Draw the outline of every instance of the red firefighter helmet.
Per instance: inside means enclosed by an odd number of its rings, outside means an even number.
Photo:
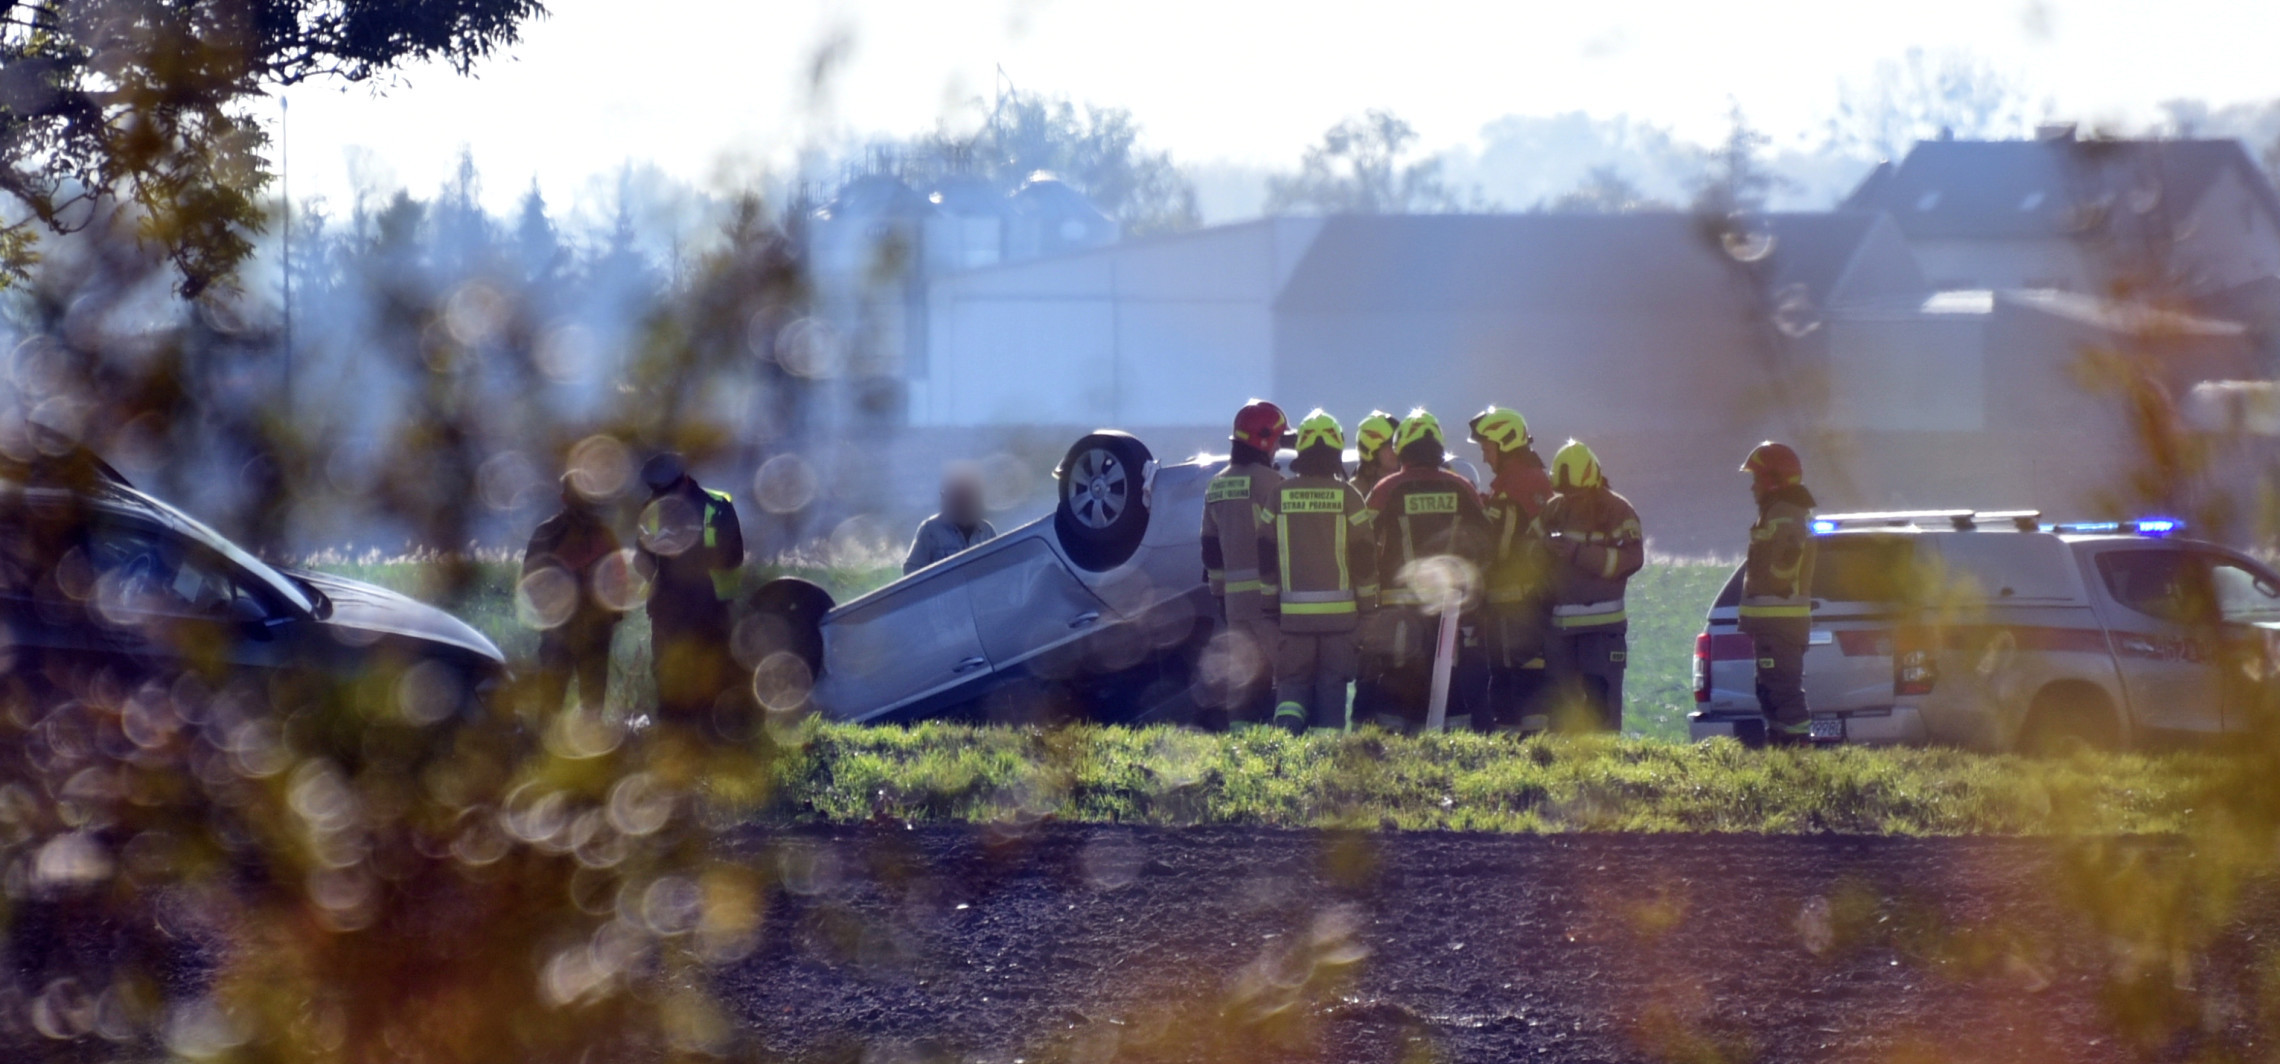
[[[1240,409],[1234,420],[1231,440],[1271,454],[1284,444],[1289,432],[1287,419],[1283,411],[1273,403],[1255,398]]]
[[[1754,448],[1739,470],[1752,474],[1755,484],[1768,489],[1799,483],[1804,479],[1801,460],[1793,448],[1778,442],[1766,441]]]

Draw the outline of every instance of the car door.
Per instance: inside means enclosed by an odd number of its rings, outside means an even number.
[[[2218,684],[2221,698],[2223,729],[2228,732],[2256,731],[2280,717],[2280,675],[2276,675],[2276,663],[2280,663],[2280,579],[2265,567],[2244,558],[2215,553],[2207,557],[2220,620]]]
[[[1024,537],[966,564],[975,625],[992,668],[1002,673],[1021,667],[1048,679],[1066,678],[1084,666],[1075,654],[1053,653],[1081,640],[1104,623],[1107,607],[1084,585],[1043,539]]]
[[[919,578],[903,581],[832,611],[822,626],[825,670],[813,694],[818,705],[834,718],[849,720],[898,719],[957,697],[958,688],[985,680],[990,667],[977,631],[968,587],[966,564],[935,567]]]
[[[2096,556],[2095,566],[2104,594],[2103,613],[2135,727],[2186,739],[2203,739],[2221,732],[2223,720],[2220,680],[2221,633],[2211,572],[2205,555],[2174,545],[2150,544],[2105,550]]]

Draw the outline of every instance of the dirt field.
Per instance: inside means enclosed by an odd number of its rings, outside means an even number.
[[[760,951],[727,972],[722,990],[768,1048],[801,1060],[1750,1060],[2099,1061],[2257,1053],[2266,1041],[2248,984],[2279,919],[2219,927],[2209,941],[2149,950],[2083,906],[2112,872],[2162,861],[2171,844],[1964,839],[1718,836],[1516,836],[1043,826],[1025,832],[889,827],[746,837],[739,843],[782,863],[786,884]],[[2278,915],[2267,884],[2240,911]]]

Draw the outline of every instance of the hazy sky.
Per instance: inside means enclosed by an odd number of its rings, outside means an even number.
[[[1482,124],[1504,114],[1629,113],[1705,141],[1717,135],[1729,95],[1777,136],[1819,129],[1843,80],[1859,81],[1910,46],[1968,49],[2015,73],[2064,117],[2144,122],[2160,100],[2184,96],[2220,103],[2280,97],[2280,4],[2265,0],[1728,0],[1645,0],[1592,4],[1194,0],[874,0],[648,0],[640,4],[548,0],[552,17],[530,24],[512,57],[487,63],[473,79],[417,68],[376,97],[369,87],[305,86],[291,93],[293,193],[345,199],[355,166],[379,182],[426,192],[441,183],[462,144],[474,148],[493,207],[507,208],[535,175],[551,200],[566,204],[628,158],[704,182],[781,164],[818,137],[927,130],[989,92],[1001,67],[1018,87],[1131,109],[1151,142],[1187,161],[1285,166],[1330,123],[1370,107],[1389,107],[1411,121],[1433,149],[1469,141]],[[834,40],[845,44],[818,97],[809,90],[816,57]]]

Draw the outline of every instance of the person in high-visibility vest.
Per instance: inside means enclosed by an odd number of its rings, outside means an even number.
[[[1399,425],[1389,413],[1373,409],[1357,425],[1355,432],[1357,464],[1350,483],[1366,499],[1378,483],[1398,469],[1398,459],[1391,444]],[[1376,720],[1383,704],[1380,670],[1381,658],[1361,651],[1357,638],[1358,669],[1351,709],[1351,719],[1356,722]]]
[[[1362,641],[1378,678],[1381,702],[1373,708],[1376,722],[1392,730],[1415,730],[1426,722],[1440,614],[1421,592],[1426,563],[1439,561],[1457,570],[1456,591],[1478,592],[1461,584],[1477,580],[1487,524],[1475,484],[1443,466],[1447,459],[1445,438],[1437,417],[1419,408],[1402,421],[1393,444],[1402,468],[1376,485],[1366,500],[1374,516],[1381,609],[1368,621]],[[1471,726],[1468,707],[1451,705],[1447,725],[1452,729]]]
[[[1752,476],[1752,494],[1758,508],[1744,570],[1742,598],[1738,609],[1740,630],[1753,638],[1756,660],[1755,687],[1769,742],[1776,744],[1809,743],[1811,716],[1804,685],[1804,660],[1810,640],[1815,543],[1810,530],[1816,500],[1804,484],[1801,459],[1791,447],[1769,440],[1754,448],[1740,468]]]
[[[1207,583],[1219,604],[1224,626],[1215,660],[1223,663],[1215,697],[1224,704],[1209,709],[1215,714],[1224,710],[1229,724],[1265,724],[1268,715],[1277,642],[1278,564],[1272,507],[1283,479],[1274,458],[1289,432],[1286,416],[1274,403],[1254,399],[1239,411],[1232,426],[1230,463],[1208,483],[1201,532],[1201,550]]]
[[[1377,596],[1373,515],[1362,496],[1344,479],[1342,426],[1327,412],[1317,408],[1298,425],[1291,477],[1277,488],[1274,518],[1279,574],[1279,628],[1275,680],[1275,725],[1295,733],[1306,729],[1341,730],[1347,725],[1347,691],[1356,674],[1354,635],[1361,616],[1375,607]]]
[[[1516,411],[1491,405],[1472,420],[1469,429],[1493,478],[1483,495],[1490,535],[1485,571],[1484,647],[1489,667],[1484,711],[1491,719],[1475,724],[1484,728],[1540,732],[1548,726],[1548,710],[1543,703],[1551,565],[1541,516],[1554,490],[1543,460],[1532,447],[1533,438],[1523,417]]]
[[[652,494],[640,517],[640,564],[652,581],[648,604],[660,721],[711,726],[719,724],[722,697],[741,687],[730,649],[731,606],[740,592],[745,546],[732,498],[726,493],[706,489],[689,474],[682,456],[669,452],[654,456],[642,468],[642,479]]]
[[[1553,607],[1546,659],[1555,699],[1553,728],[1620,731],[1623,711],[1623,678],[1627,662],[1627,620],[1624,600],[1628,579],[1644,565],[1644,537],[1637,512],[1627,500],[1612,490],[1594,453],[1584,445],[1572,439],[1556,453],[1551,467],[1555,494],[1545,507],[1543,521],[1554,570]]]

